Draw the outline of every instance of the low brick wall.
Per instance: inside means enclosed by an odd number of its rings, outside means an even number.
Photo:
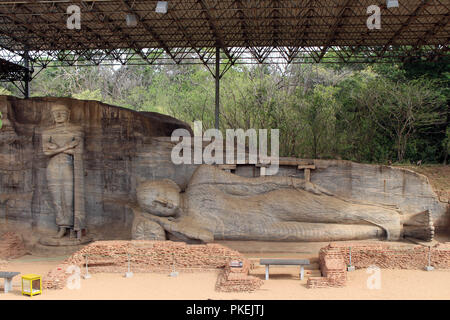
[[[351,265],[358,269],[367,268],[371,266],[376,266],[382,269],[414,269],[423,270],[428,264],[428,260],[430,255],[430,265],[437,269],[450,269],[450,243],[440,243],[430,248],[425,246],[417,245],[404,245],[374,242],[338,242],[331,243],[326,247],[321,249],[319,253],[319,261],[320,267],[323,277],[308,278],[307,288],[340,287],[346,284],[346,266],[350,264],[350,250],[351,252]]]
[[[347,276],[346,267],[343,254],[342,254],[341,250],[337,249],[328,246],[319,250],[319,263],[322,277],[310,277],[307,281],[307,288],[312,288],[341,287],[345,285]]]
[[[345,264],[350,264],[350,246],[351,248],[352,264],[356,269],[365,268],[375,265],[382,269],[424,269],[428,264],[428,257],[430,253],[431,265],[437,269],[446,269],[450,268],[450,243],[440,243],[430,248],[425,246],[417,245],[403,245],[384,243],[331,243],[330,248],[341,253],[345,260]]]
[[[22,237],[21,235],[14,232],[5,232],[0,238],[0,259],[12,259],[21,257],[26,254],[27,254]]]
[[[195,245],[189,245],[184,242],[135,240],[131,241],[100,241],[89,244],[82,249],[76,252],[62,263],[48,273],[43,280],[43,287],[47,289],[63,289],[70,274],[65,272],[70,265],[79,266],[83,275],[87,255],[89,273],[127,273],[129,259],[132,272],[137,273],[164,272],[176,271],[185,272],[204,272],[217,270],[222,271],[221,275],[225,277],[218,287],[227,287],[232,291],[240,291],[241,288],[254,290],[260,287],[250,277],[248,280],[249,263],[239,252],[217,244]],[[227,273],[226,268],[232,260],[244,261],[244,267],[239,269],[239,279],[233,279],[230,273],[235,273],[235,268]]]
[[[258,289],[262,286],[263,282],[261,279],[249,275],[250,267],[249,261],[244,259],[242,268],[230,267],[228,263],[223,270],[219,275],[216,284],[216,290],[223,292],[250,292]]]

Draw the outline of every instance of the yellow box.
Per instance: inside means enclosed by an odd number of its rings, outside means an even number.
[[[41,276],[34,274],[28,274],[22,276],[22,295],[28,295],[31,297],[35,295],[43,293],[42,292],[42,280]]]

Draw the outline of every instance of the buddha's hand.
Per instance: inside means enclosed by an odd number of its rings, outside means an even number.
[[[149,218],[149,219],[158,223],[168,232],[177,232],[186,236],[192,239],[196,239],[200,240],[204,242],[210,242],[214,240],[214,236],[211,232],[196,225],[190,223],[183,219],[175,220],[171,217],[168,218],[156,216],[146,213],[142,216]]]
[[[58,145],[57,145],[53,143],[48,143],[44,146],[49,150],[54,150],[58,149]]]
[[[70,141],[70,142],[66,144],[66,148],[68,149],[72,149],[76,147],[79,143],[79,141],[80,140],[76,139],[72,141]]]
[[[68,149],[64,151],[65,154],[74,155],[75,154],[75,150],[73,149]]]

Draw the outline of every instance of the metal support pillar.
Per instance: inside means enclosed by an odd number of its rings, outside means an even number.
[[[25,73],[24,86],[24,96],[27,100],[29,98],[30,94],[30,90],[29,83],[31,79],[30,75],[29,62],[29,56],[28,51],[25,51],[24,58],[24,65],[26,69]]]
[[[215,79],[215,128],[219,130],[219,126],[220,100],[220,47],[216,47],[216,58]]]

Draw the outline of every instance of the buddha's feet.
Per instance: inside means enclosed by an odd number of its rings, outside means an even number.
[[[60,239],[64,237],[66,233],[66,229],[65,227],[61,227],[60,226],[59,231],[55,237],[56,239]]]
[[[413,216],[410,219],[404,223],[403,230],[404,237],[410,237],[428,242],[433,240],[435,233],[435,228],[431,218],[431,214],[428,210]]]

